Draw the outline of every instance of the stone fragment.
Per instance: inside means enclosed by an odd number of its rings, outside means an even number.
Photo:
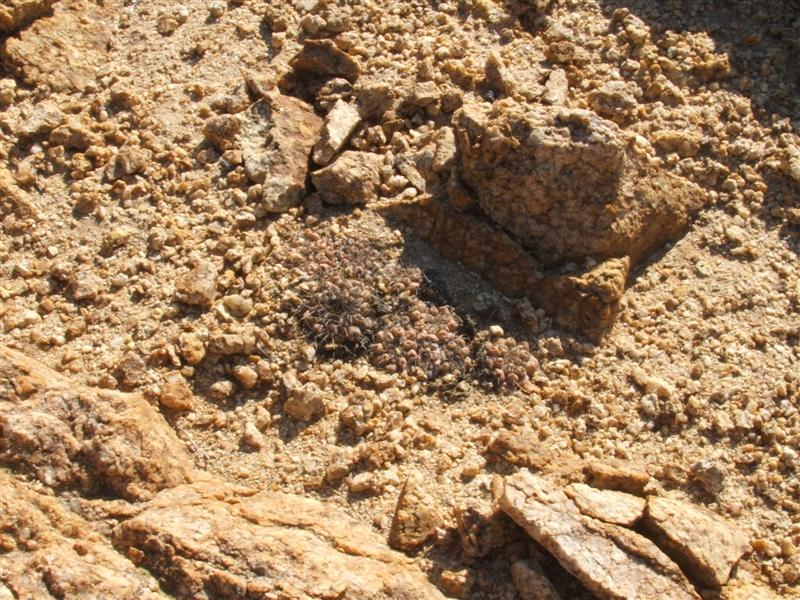
[[[567,571],[576,577],[600,599],[622,599],[631,600],[661,598],[695,600],[699,597],[676,565],[649,540],[625,528],[601,522],[581,514],[574,502],[561,490],[543,479],[523,471],[506,479],[504,492],[500,499],[500,507],[535,540],[551,553]]]
[[[469,556],[478,557],[486,556],[492,551],[505,543],[507,530],[510,524],[506,515],[498,510],[489,503],[472,502],[464,506],[458,506],[454,511],[459,534],[461,538],[463,551]]]
[[[254,449],[259,450],[264,447],[266,442],[263,435],[252,421],[246,421],[243,427],[241,439],[242,443]]]
[[[330,165],[312,174],[312,182],[326,203],[335,204],[361,205],[377,200],[377,193],[380,180],[380,169],[383,163],[383,156],[366,152],[346,151]]]
[[[140,395],[95,389],[76,384],[14,350],[0,346],[0,464],[39,480],[42,484],[55,490],[75,489],[87,495],[110,494],[133,500],[148,499],[159,490],[192,480],[195,471],[187,451],[163,417]],[[30,393],[22,398],[16,393],[14,384],[22,375],[32,384]]]
[[[253,306],[253,300],[238,294],[234,294],[225,297],[223,300],[223,304],[228,313],[239,318],[244,318],[248,316],[252,310]]]
[[[0,53],[4,65],[18,78],[31,85],[46,85],[52,90],[58,92],[80,91],[95,80],[98,69],[107,62],[107,55],[114,28],[110,22],[116,17],[109,9],[89,0],[62,0],[55,5],[55,15],[40,18],[27,28],[5,42]]]
[[[115,550],[106,538],[98,533],[95,525],[70,512],[57,498],[33,490],[5,472],[0,470],[0,591],[2,600],[67,598],[71,599],[110,598],[121,600],[168,600],[168,596],[159,589],[158,581]]]
[[[299,53],[291,59],[290,66],[298,76],[325,77],[342,77],[353,83],[360,76],[360,68],[357,62],[348,54],[337,47],[333,40],[327,39],[307,39]]]
[[[314,146],[312,156],[315,163],[321,166],[326,166],[346,143],[360,122],[360,117],[356,107],[339,99],[327,115],[319,138]]]
[[[407,479],[399,496],[389,535],[389,543],[391,547],[407,551],[415,549],[434,536],[437,528],[443,525],[444,519],[436,502],[423,486],[421,477],[415,474]]]
[[[283,406],[284,411],[291,416],[302,421],[306,422],[324,413],[326,406],[326,399],[324,394],[320,388],[314,383],[306,383],[306,384],[293,388]]]
[[[507,430],[503,430],[491,439],[488,449],[492,456],[511,464],[532,469],[541,469],[550,462],[550,453],[534,440],[535,433],[531,431],[519,433]]]
[[[195,365],[201,363],[205,356],[205,345],[201,339],[196,335],[192,333],[184,333],[179,336],[178,341],[179,350],[182,358],[190,365]]]
[[[255,346],[256,341],[255,336],[251,333],[218,333],[210,337],[208,347],[210,353],[226,356],[244,355],[251,354]]]
[[[631,527],[643,516],[646,504],[646,499],[622,492],[607,490],[599,490],[584,484],[576,483],[568,486],[563,490],[574,502],[581,513],[604,522]]]
[[[65,121],[66,117],[59,107],[53,101],[45,100],[35,106],[32,112],[16,132],[19,137],[24,138],[34,137],[48,133],[59,126]]]
[[[105,287],[104,281],[91,270],[78,270],[71,275],[70,280],[69,291],[74,301],[92,301],[97,299]]]
[[[238,365],[233,370],[233,375],[242,387],[246,389],[252,389],[258,383],[258,375],[255,369],[246,365]]]
[[[561,597],[554,585],[547,577],[538,564],[532,560],[518,560],[513,563],[511,569],[512,576],[516,590],[521,600],[561,600]]]
[[[246,172],[251,181],[262,186],[263,208],[269,212],[280,213],[300,204],[306,189],[306,180],[309,158],[314,143],[322,126],[322,119],[315,114],[311,106],[296,98],[273,93],[269,97],[254,103],[244,115],[239,142]]]
[[[169,409],[181,411],[191,410],[194,406],[194,394],[183,376],[179,374],[172,374],[167,377],[165,382],[161,387],[159,396],[159,400],[162,405]]]
[[[57,0],[2,0],[0,3],[0,33],[7,34],[13,33],[27,26],[38,18],[44,15],[50,10]]]
[[[750,548],[748,537],[745,532],[706,508],[669,498],[652,496],[648,499],[644,525],[652,536],[685,570],[689,575],[709,587],[720,588],[728,581],[732,568]]]
[[[706,492],[712,496],[717,496],[725,489],[725,473],[717,464],[710,460],[705,459],[696,462],[691,468],[691,476],[692,480],[699,484]]]
[[[204,135],[216,150],[223,152],[237,146],[237,140],[242,128],[242,121],[237,115],[227,114],[214,116],[208,119],[204,126]]]
[[[123,521],[112,531],[115,545],[156,576],[172,596],[180,600],[209,600],[216,598],[246,597],[261,600],[272,598],[302,598],[312,600],[349,597],[367,600],[444,600],[442,595],[407,557],[389,549],[379,536],[335,507],[307,498],[276,493],[255,494],[249,490],[214,483],[177,487],[159,495],[132,518]]]
[[[189,273],[179,278],[176,284],[176,299],[180,302],[191,305],[198,306],[207,307],[211,306],[216,298],[217,290],[216,292],[218,272],[215,266],[210,261],[199,261],[192,269]]]
[[[588,463],[584,468],[584,473],[588,479],[588,483],[597,488],[626,492],[630,494],[643,495],[650,478],[648,473],[640,467],[631,463],[617,462],[613,463],[596,461]]]
[[[555,69],[549,74],[542,97],[542,101],[546,104],[558,106],[563,106],[566,102],[569,87],[566,72],[562,69]]]

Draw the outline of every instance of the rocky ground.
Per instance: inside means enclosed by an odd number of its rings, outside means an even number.
[[[800,38],[800,6],[796,1],[662,2],[639,0],[454,0],[450,2],[317,0],[0,0],[0,598],[791,598],[800,596],[799,374],[800,73],[794,64]]]

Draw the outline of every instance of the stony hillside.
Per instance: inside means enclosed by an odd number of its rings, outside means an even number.
[[[800,135],[800,5],[796,0],[703,2],[638,0],[373,0],[0,0],[0,598],[178,599],[425,598],[509,599],[792,598],[800,596]]]

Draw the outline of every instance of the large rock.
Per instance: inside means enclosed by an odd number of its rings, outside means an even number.
[[[532,108],[510,100],[503,100],[492,105],[466,104],[454,117],[458,144],[461,155],[461,177],[476,195],[481,208],[490,219],[510,233],[546,265],[559,265],[563,262],[629,256],[636,263],[661,244],[674,238],[687,226],[690,215],[702,205],[700,189],[684,180],[650,166],[647,158],[635,150],[633,141],[614,124],[589,111],[549,107]]]
[[[311,106],[296,98],[274,93],[266,98],[253,104],[247,113],[243,113],[239,141],[247,174],[250,180],[263,186],[263,207],[269,212],[279,213],[300,204],[306,190],[306,180],[310,153],[324,121],[315,114]]]
[[[336,598],[431,600],[444,598],[406,557],[389,549],[380,537],[368,528],[354,521],[337,509],[314,500],[276,493],[254,495],[250,492],[217,485],[197,484],[165,491],[147,504],[139,514],[117,526],[112,534],[115,544],[160,579],[164,588],[176,598],[194,600],[241,597],[254,599],[285,598],[307,599]]]
[[[443,526],[444,518],[436,502],[424,487],[421,476],[415,474],[407,479],[399,496],[389,536],[389,542],[392,547],[404,550],[411,550],[421,545],[434,536],[437,528]]]
[[[110,494],[133,500],[149,498],[162,489],[192,480],[195,475],[192,461],[182,443],[160,414],[140,395],[95,389],[79,385],[18,352],[0,345],[0,464],[26,474],[54,489],[75,489],[87,494]]]
[[[97,71],[107,60],[108,47],[111,41],[110,13],[97,3],[86,0],[63,0],[56,5],[54,16],[41,18],[19,34],[19,38],[11,38],[6,41],[1,53],[4,65],[17,77],[32,85],[46,85],[55,91],[79,91],[95,79]]]
[[[326,117],[320,136],[314,146],[312,157],[315,163],[321,166],[327,165],[345,144],[361,120],[358,110],[355,106],[339,99]]]
[[[577,483],[567,486],[563,491],[570,497],[582,513],[590,517],[609,523],[631,527],[645,514],[646,499],[622,492],[607,490],[599,490],[585,484]]]
[[[709,587],[720,588],[728,581],[732,568],[745,552],[749,552],[750,546],[747,534],[724,519],[707,509],[669,498],[651,496],[648,500],[644,525],[652,536],[690,575]]]
[[[648,539],[628,529],[596,520],[582,514],[573,501],[560,489],[541,478],[524,471],[506,479],[504,492],[500,500],[500,506],[510,517],[560,562],[562,566],[601,599],[629,600],[658,598],[683,599],[699,599],[698,595],[677,566]]]
[[[357,62],[348,54],[337,47],[333,40],[327,39],[308,39],[301,50],[291,59],[290,63],[295,75],[300,79],[307,77],[341,77],[352,83],[360,76],[360,68]]]
[[[0,0],[0,33],[13,33],[25,27],[35,20],[48,12],[57,0]]]
[[[120,600],[152,600],[169,598],[160,589],[156,580],[117,552],[106,539],[96,532],[92,525],[66,509],[57,499],[35,491],[0,470],[0,598],[63,599],[113,598]]]

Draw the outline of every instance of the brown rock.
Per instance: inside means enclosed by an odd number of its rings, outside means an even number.
[[[461,538],[463,550],[469,556],[480,557],[487,556],[491,551],[505,543],[508,528],[511,524],[506,515],[488,503],[473,502],[467,505],[457,507],[454,511],[459,534]]]
[[[56,498],[37,492],[0,470],[0,574],[0,598],[40,599],[63,598],[113,598],[121,600],[148,600],[167,599],[154,578],[117,552],[106,539],[97,533],[93,525],[72,513]]]
[[[740,529],[704,507],[697,506],[669,498],[650,496],[648,500],[644,524],[655,540],[684,568],[686,572],[704,585],[716,588],[722,587],[729,579],[731,570],[744,553],[749,552],[750,546],[747,534]]]
[[[616,125],[589,111],[544,107],[530,109],[512,100],[502,100],[489,106],[466,104],[454,117],[461,160],[461,179],[475,191],[481,207],[492,221],[508,231],[546,265],[556,265],[565,261],[630,256],[635,264],[660,245],[674,238],[687,226],[689,218],[702,204],[703,197],[699,189],[684,180],[650,166],[648,160],[629,149],[629,139]]]
[[[204,134],[213,147],[222,152],[234,148],[237,144],[237,140],[242,128],[242,120],[236,115],[225,114],[212,117],[207,120],[204,126]]]
[[[314,112],[311,106],[296,98],[274,93],[268,97],[255,103],[242,116],[242,125],[239,142],[247,174],[251,181],[262,185],[263,207],[269,212],[283,212],[300,203],[306,190],[306,177],[310,153],[322,127],[322,120]]]
[[[168,376],[165,382],[161,387],[159,398],[160,403],[167,408],[174,410],[184,411],[193,409],[194,403],[194,394],[183,376],[179,374],[173,374]]]
[[[550,460],[550,453],[538,443],[533,440],[534,432],[520,433],[504,430],[493,437],[489,444],[488,451],[495,457],[511,464],[538,470],[548,464]]]
[[[419,476],[414,475],[408,478],[399,496],[389,535],[389,544],[394,548],[405,550],[411,550],[417,548],[435,535],[436,529],[443,524],[444,519],[435,501],[423,487]]]
[[[290,65],[296,74],[301,77],[305,76],[318,77],[342,77],[353,83],[361,73],[357,62],[349,55],[338,48],[331,39],[310,39],[305,41],[304,45],[300,52],[291,59]]]
[[[216,297],[217,291],[216,292],[218,271],[213,264],[207,261],[200,261],[193,267],[191,271],[176,281],[176,299],[180,302],[191,305],[207,307],[212,305]]]
[[[622,492],[596,489],[584,484],[576,483],[568,486],[564,489],[565,493],[574,501],[581,513],[604,522],[631,527],[643,516],[646,504],[646,499]]]
[[[96,72],[107,60],[107,49],[111,39],[110,15],[97,3],[86,0],[63,0],[56,4],[55,13],[52,17],[40,18],[19,34],[19,38],[11,38],[6,41],[1,52],[4,64],[19,78],[32,85],[45,84],[55,91],[79,91],[95,79]]]
[[[28,138],[41,135],[48,133],[60,125],[65,121],[66,117],[59,107],[52,101],[46,100],[35,106],[32,112],[22,124],[15,133],[22,138]]]
[[[160,494],[137,515],[116,527],[113,534],[115,544],[133,556],[162,582],[163,587],[176,598],[195,600],[245,596],[258,600],[278,597],[316,599],[350,597],[364,599],[432,600],[444,598],[406,557],[389,549],[373,531],[351,519],[338,509],[311,499],[277,493],[252,495],[251,491],[207,484],[178,487]]]
[[[593,461],[584,466],[584,473],[588,479],[588,483],[597,488],[620,491],[638,495],[642,495],[650,479],[649,474],[642,468],[634,464],[619,462],[614,463]]]
[[[380,182],[380,168],[384,162],[381,155],[366,152],[346,151],[335,161],[331,165],[312,174],[313,183],[325,202],[329,204],[348,204],[355,205],[366,204],[377,199],[378,186]]]
[[[500,500],[500,507],[532,537],[554,555],[561,565],[601,599],[642,600],[661,597],[675,599],[699,599],[697,595],[678,567],[649,540],[628,529],[601,522],[581,514],[574,502],[562,491],[543,479],[524,471],[506,479],[504,492]]]
[[[189,481],[195,476],[192,462],[182,443],[160,414],[140,395],[94,389],[78,385],[16,351],[0,345],[0,426],[0,464],[26,474],[55,489],[76,489],[86,494],[111,493],[129,499],[149,498],[159,490]],[[24,397],[17,395],[15,382],[25,376],[27,393]]]
[[[13,33],[25,27],[38,18],[44,15],[50,10],[57,0],[0,0],[0,33]]]
[[[308,383],[294,388],[293,388],[283,406],[284,411],[295,418],[306,422],[323,413],[326,407],[326,402],[325,395],[315,383]]]

